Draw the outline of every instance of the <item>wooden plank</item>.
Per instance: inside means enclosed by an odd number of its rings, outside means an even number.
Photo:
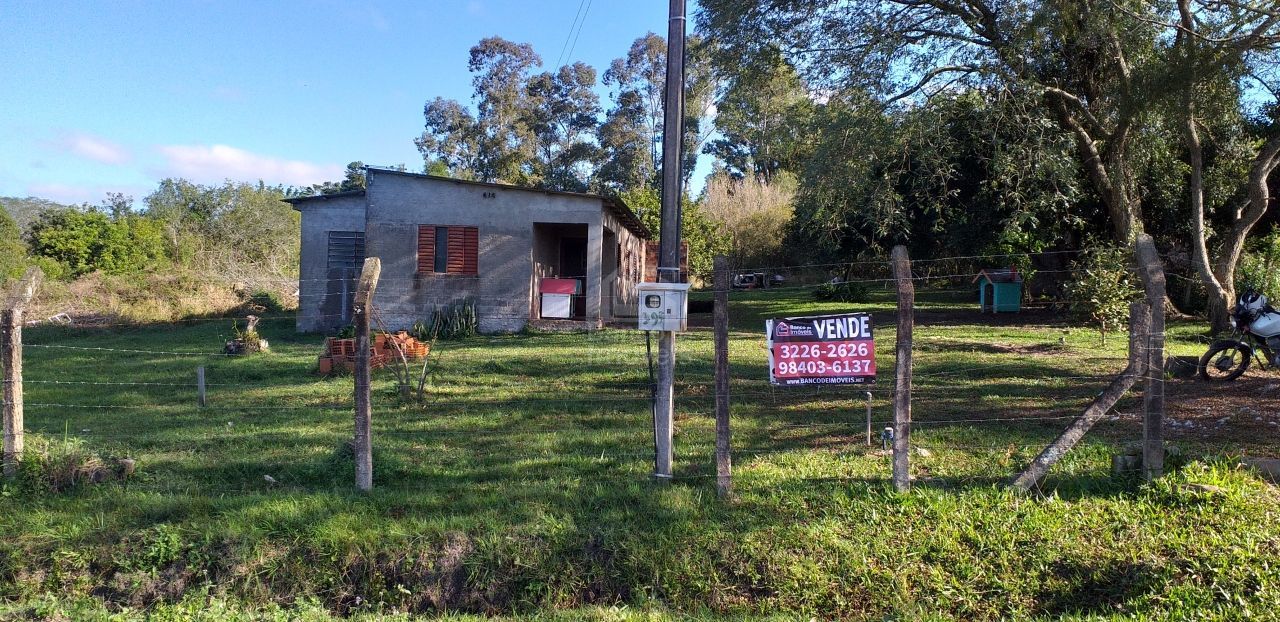
[[[901,493],[910,490],[909,450],[911,411],[912,367],[912,347],[914,316],[914,285],[912,279],[910,261],[905,246],[899,245],[893,248],[891,260],[898,296],[894,402],[893,477],[895,489]]]
[[[714,320],[716,437],[717,494],[722,498],[730,497],[732,490],[730,445],[731,437],[730,429],[728,335],[729,322],[728,295],[730,276],[727,256],[716,256],[714,260]]]
[[[380,258],[373,257],[365,259],[353,306],[353,318],[355,325],[355,358],[354,381],[355,400],[354,443],[356,486],[360,491],[371,491],[373,484],[372,445],[370,428],[371,424],[371,371],[370,316],[372,301],[380,273]]]

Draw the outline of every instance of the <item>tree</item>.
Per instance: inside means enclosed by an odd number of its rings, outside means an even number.
[[[688,244],[688,267],[691,277],[708,278],[713,268],[714,257],[730,252],[727,241],[700,202],[691,200],[687,195],[682,203],[681,218],[681,239]],[[660,241],[661,201],[659,192],[650,186],[625,191],[619,194],[627,206],[636,212],[641,221],[653,234],[652,241]]]
[[[109,274],[124,274],[157,267],[166,257],[163,238],[157,222],[134,215],[123,215],[114,217],[99,209],[91,208],[87,210],[69,208],[44,210],[32,224],[27,234],[28,242],[33,255],[47,258],[65,267],[67,275],[75,277],[97,271]]]
[[[651,32],[634,41],[626,55],[613,61],[604,75],[603,84],[611,86],[614,105],[610,110],[600,134],[600,144],[603,162],[596,182],[598,186],[617,189],[637,188],[637,183],[654,184],[659,179],[664,115],[666,63],[666,40]],[[684,122],[682,174],[686,182],[693,172],[699,151],[707,137],[701,124],[712,104],[713,84],[709,54],[698,38],[692,36],[686,43],[685,82],[685,117]]]
[[[469,69],[473,75],[474,97],[477,108],[476,120],[478,133],[479,159],[478,179],[482,181],[498,181],[520,185],[530,185],[530,163],[535,157],[534,141],[526,121],[527,105],[525,86],[530,69],[541,65],[541,59],[529,44],[519,44],[497,37],[490,37],[482,40],[470,50]]]
[[[424,169],[435,174],[450,174],[461,179],[474,179],[479,177],[482,168],[480,149],[480,128],[472,114],[460,103],[438,97],[424,105],[425,131],[414,142],[424,159]]]
[[[160,223],[171,256],[184,265],[201,267],[223,277],[251,282],[262,277],[288,277],[296,275],[298,262],[300,214],[284,201],[285,189],[260,182],[255,184],[228,181],[216,186],[202,186],[183,179],[166,179],[143,201],[147,206],[144,215]]]
[[[1262,120],[1262,137],[1252,147],[1252,163],[1240,185],[1241,191],[1227,200],[1235,205],[1219,205],[1219,211],[1229,214],[1220,241],[1211,253],[1208,242],[1212,231],[1206,225],[1205,145],[1200,132],[1206,127],[1206,116],[1221,116],[1223,107],[1233,114],[1249,99],[1242,84],[1250,80],[1274,93],[1280,84],[1275,81],[1276,45],[1280,45],[1280,14],[1270,2],[1218,2],[1178,0],[1178,19],[1167,27],[1174,32],[1175,76],[1183,94],[1180,99],[1189,169],[1187,191],[1191,205],[1193,263],[1208,293],[1208,307],[1213,331],[1227,331],[1235,293],[1235,274],[1249,234],[1271,206],[1269,178],[1280,164],[1280,121],[1273,112]],[[1212,113],[1216,103],[1219,114]]]
[[[831,0],[709,0],[702,4],[703,28],[721,47],[721,53],[751,66],[778,53],[796,61],[812,82],[830,89],[861,89],[890,104],[912,97],[928,98],[959,84],[999,83],[1036,92],[1063,130],[1072,136],[1080,164],[1106,206],[1116,239],[1128,242],[1141,228],[1140,206],[1129,148],[1152,101],[1151,67],[1158,30],[1145,19],[1146,3],[1128,0],[1119,4],[1137,6],[1131,12],[1074,0],[1060,0],[996,5],[988,0],[862,0],[850,3]]]
[[[732,174],[738,177],[753,176],[768,183],[780,172],[799,173],[811,146],[810,124],[814,106],[803,83],[791,65],[780,57],[762,64],[760,68],[734,69],[727,71],[726,85],[716,104],[717,112],[713,124],[721,137],[707,145],[705,152],[716,156]]]
[[[0,285],[7,280],[21,276],[25,264],[26,248],[21,235],[21,231],[16,223],[10,216],[4,206],[0,204]]]
[[[533,135],[537,154],[534,176],[540,187],[556,190],[573,191],[585,191],[597,149],[590,139],[597,128],[600,110],[599,99],[593,90],[596,80],[596,71],[586,64],[579,62],[562,67],[555,73],[546,72],[531,77],[526,87],[527,103],[525,121]]]
[[[1273,82],[1280,41],[1280,14],[1273,3],[1260,0],[1179,0],[1174,2],[1047,0],[1011,4],[989,0],[864,0],[854,2],[766,0],[709,0],[702,4],[705,31],[718,42],[725,56],[745,61],[779,49],[829,88],[863,87],[890,104],[905,98],[923,99],[962,85],[994,84],[1031,91],[1074,143],[1078,163],[1105,206],[1116,239],[1126,243],[1145,227],[1138,167],[1142,135],[1158,118],[1182,119],[1189,171],[1185,186],[1191,205],[1191,243],[1197,269],[1208,290],[1215,328],[1223,326],[1233,290],[1233,270],[1245,240],[1271,200],[1265,182],[1280,160],[1280,131],[1267,130],[1247,173],[1238,180],[1241,190],[1212,255],[1208,243],[1216,233],[1208,222],[1202,186],[1207,171],[1200,135],[1216,95],[1243,109],[1261,95],[1273,103],[1278,90]]]

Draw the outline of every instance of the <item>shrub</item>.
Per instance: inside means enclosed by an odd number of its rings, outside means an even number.
[[[1135,282],[1129,262],[1130,253],[1124,249],[1116,247],[1097,247],[1084,253],[1072,266],[1072,277],[1064,289],[1067,305],[1073,317],[1098,327],[1104,346],[1107,333],[1121,329],[1127,322],[1129,304],[1141,298],[1141,292]]]
[[[1236,280],[1238,291],[1250,287],[1265,294],[1270,298],[1280,297],[1280,228],[1269,235],[1255,241],[1242,257],[1237,268]]]
[[[813,291],[813,295],[816,300],[827,301],[860,303],[869,301],[869,291],[865,284],[852,282],[823,283]]]
[[[55,261],[64,266],[69,277],[76,277],[97,271],[109,274],[121,274],[135,272],[154,265],[165,257],[163,234],[159,223],[145,217],[135,216],[114,217],[95,209],[85,210],[66,208],[44,210],[31,224],[26,237],[32,254]]]

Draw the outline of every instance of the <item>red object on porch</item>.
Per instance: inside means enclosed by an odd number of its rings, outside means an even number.
[[[561,279],[545,278],[541,280],[540,288],[540,292],[544,294],[563,294],[572,295],[576,294],[578,279]]]

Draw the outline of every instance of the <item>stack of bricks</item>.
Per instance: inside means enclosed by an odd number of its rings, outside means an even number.
[[[370,363],[371,369],[378,369],[399,358],[401,350],[407,359],[419,360],[427,356],[431,345],[418,340],[403,331],[394,334],[388,333],[377,333],[371,346]],[[318,366],[319,373],[325,375],[331,374],[335,369],[344,368],[349,371],[354,371],[356,354],[355,339],[327,338],[325,344],[325,352],[319,357]]]

